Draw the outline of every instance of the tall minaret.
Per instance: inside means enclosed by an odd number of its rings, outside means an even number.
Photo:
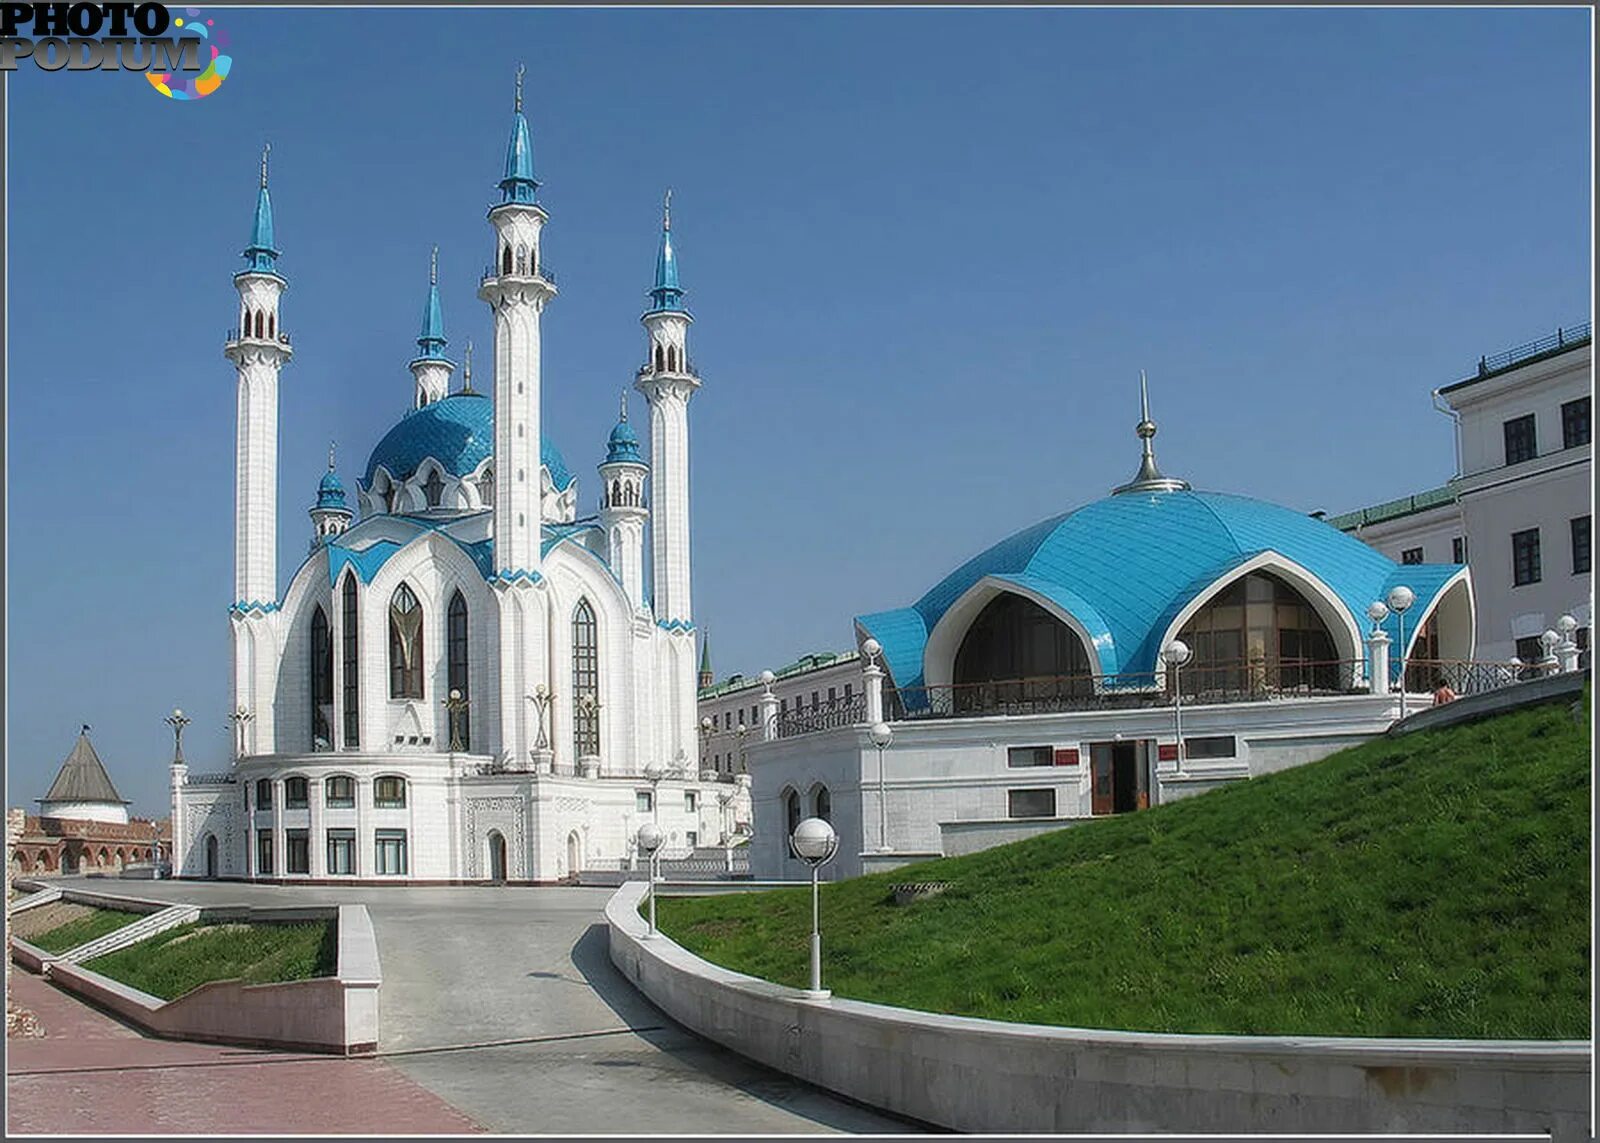
[[[701,384],[687,355],[687,330],[693,318],[684,307],[670,231],[670,189],[665,200],[654,287],[650,292],[652,307],[640,318],[649,336],[647,362],[638,372],[636,386],[644,395],[651,409],[652,563],[655,619],[663,624],[688,626],[691,621],[687,403]]]
[[[237,367],[236,456],[235,608],[276,604],[277,591],[275,554],[278,373],[293,353],[279,320],[279,300],[288,283],[276,270],[273,219],[268,187],[268,147],[263,147],[258,196],[250,242],[243,252],[247,265],[233,277],[240,298],[239,327],[225,344],[225,355]]]
[[[540,232],[549,215],[536,203],[537,188],[529,129],[522,111],[522,68],[518,69],[513,127],[500,186],[502,200],[487,212],[496,237],[494,263],[480,285],[479,296],[491,305],[495,322],[494,371],[494,568],[500,576],[538,576],[540,569],[541,507],[540,459],[541,419],[540,316],[545,305],[556,293],[552,275],[542,266]]]
[[[644,606],[643,553],[645,524],[648,517],[644,489],[648,469],[639,450],[637,436],[627,418],[627,393],[623,391],[619,421],[610,434],[606,459],[597,467],[601,479],[600,522],[607,541],[608,565],[616,572],[631,606],[637,608]]]
[[[430,286],[417,342],[420,354],[408,364],[415,378],[415,407],[420,408],[447,395],[455,364],[444,356],[446,340],[437,280],[437,263],[438,247],[434,246],[430,261]]]

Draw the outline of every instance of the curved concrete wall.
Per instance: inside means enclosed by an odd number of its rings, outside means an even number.
[[[637,908],[646,886],[630,882],[607,905],[611,958],[621,972],[664,1012],[693,1031],[769,1066],[879,1108],[958,1131],[999,1133],[1142,1132],[1549,1132],[1559,1139],[1588,1139],[1591,1056],[1586,1042],[1498,1042],[1304,1037],[1178,1035],[1048,1027],[932,1014],[851,1000],[806,1001],[797,991],[714,966],[660,935],[649,939]]]

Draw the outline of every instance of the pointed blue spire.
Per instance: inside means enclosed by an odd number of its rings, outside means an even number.
[[[683,291],[679,285],[678,271],[670,233],[670,207],[671,189],[666,192],[664,203],[662,230],[655,272],[655,284],[650,293],[653,311],[677,311],[683,309],[682,302]]]
[[[430,265],[430,284],[417,343],[420,351],[418,359],[442,359],[447,340],[445,336],[440,299],[437,284],[437,245],[432,250]]]
[[[517,71],[513,127],[507,150],[504,175],[500,183],[503,203],[536,203],[539,183],[534,174],[534,160],[529,128],[522,111],[522,90],[524,69],[520,64]]]
[[[274,232],[272,212],[268,186],[268,158],[271,143],[264,145],[261,158],[260,183],[250,242],[243,252],[248,271],[271,273],[277,273],[275,261],[279,252],[274,245]]]

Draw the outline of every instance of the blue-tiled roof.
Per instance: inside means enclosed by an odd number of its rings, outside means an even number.
[[[503,177],[499,183],[502,193],[502,202],[536,203],[539,184],[534,172],[534,160],[530,133],[526,119],[520,109],[515,112],[512,131],[508,144]]]
[[[609,436],[606,463],[628,462],[635,463],[643,463],[643,459],[639,446],[637,434],[628,421],[622,419],[614,428]]]
[[[411,477],[425,458],[434,457],[451,475],[460,477],[471,473],[493,453],[493,401],[484,394],[457,392],[409,413],[384,436],[369,458],[363,483],[369,488],[380,464],[398,481]],[[541,440],[541,460],[558,492],[570,486],[573,479],[558,449],[546,438]]]
[[[1269,549],[1309,571],[1330,588],[1363,634],[1370,626],[1364,615],[1367,605],[1402,580],[1417,593],[1414,618],[1461,568],[1455,565],[1398,565],[1358,540],[1310,516],[1263,501],[1222,493],[1170,491],[1114,495],[1024,529],[963,564],[908,608],[857,617],[857,627],[883,644],[886,663],[898,687],[920,685],[927,637],[954,602],[987,575],[1050,600],[1077,619],[1090,634],[1101,674],[1138,673],[1156,670],[1160,638],[1181,609],[1221,575]],[[1390,634],[1396,634],[1396,620],[1389,618]]]
[[[346,495],[341,482],[335,471],[330,468],[319,483],[316,508],[346,509]]]
[[[345,566],[353,566],[361,583],[369,583],[385,563],[406,544],[388,539],[380,539],[360,548],[346,545],[351,533],[327,542],[330,584],[336,584]],[[556,525],[545,524],[542,529],[541,555],[546,557],[558,545],[569,540],[580,542],[584,533],[599,530],[592,524]],[[492,538],[469,543],[444,534],[470,557],[480,574],[487,580],[494,575]],[[438,523],[418,520],[410,517],[384,517],[390,521],[399,519],[415,526],[417,536],[432,531],[442,531]]]
[[[268,188],[264,180],[258,191],[258,197],[249,244],[243,252],[249,270],[268,273],[276,273],[275,259],[279,252],[274,245],[275,240],[273,218]]]

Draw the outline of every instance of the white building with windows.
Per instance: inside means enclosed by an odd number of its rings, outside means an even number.
[[[720,682],[713,681],[708,640],[702,644],[698,699],[701,739],[700,766],[706,774],[724,777],[747,773],[746,754],[750,744],[762,737],[761,699],[768,691],[775,697],[778,718],[803,717],[810,711],[818,728],[848,724],[859,720],[866,699],[861,684],[861,666],[857,651],[817,652],[801,656],[794,662],[751,679],[736,673]]]
[[[1471,566],[1477,605],[1477,654],[1480,659],[1536,663],[1544,656],[1539,638],[1566,613],[1578,621],[1577,642],[1587,652],[1592,621],[1592,469],[1591,410],[1593,374],[1591,326],[1587,323],[1481,360],[1474,375],[1433,391],[1436,404],[1454,420],[1457,473],[1437,489],[1329,518],[1329,522],[1404,564],[1446,560]]]
[[[294,352],[280,303],[289,284],[278,264],[265,154],[246,266],[235,275],[240,319],[224,350],[237,369],[236,580],[230,617],[236,759],[227,774],[192,776],[179,759],[171,771],[174,837],[179,875],[270,880],[547,881],[630,862],[637,827],[654,818],[667,833],[667,851],[686,851],[721,831],[718,807],[694,766],[698,744],[689,540],[688,405],[701,383],[686,351],[690,325],[665,211],[649,307],[643,315],[646,361],[631,380],[649,408],[648,457],[624,409],[602,452],[592,514],[584,515],[579,480],[541,428],[541,317],[558,290],[543,250],[544,224],[520,79],[499,197],[489,210],[490,262],[475,289],[494,315],[490,389],[474,390],[469,347],[460,388],[447,346],[435,259],[411,370],[413,407],[373,448],[350,501],[331,461],[311,509],[311,550],[280,593],[276,555],[278,381]]]

